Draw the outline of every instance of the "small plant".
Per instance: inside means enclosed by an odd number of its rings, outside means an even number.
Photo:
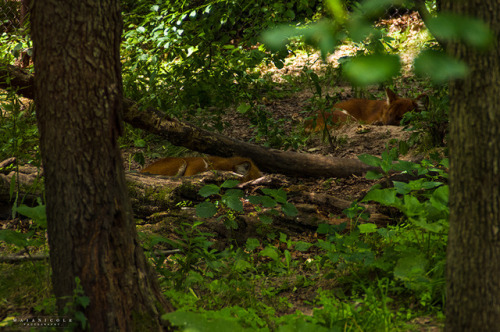
[[[88,327],[88,321],[81,309],[84,309],[89,306],[90,300],[85,294],[79,278],[75,276],[75,281],[76,285],[73,291],[73,295],[70,301],[66,302],[65,306],[63,310],[63,314],[69,316],[74,317],[74,324],[78,324],[81,330],[86,330]]]
[[[198,227],[204,223],[200,222],[195,222],[191,225],[186,223],[181,224],[175,231],[180,239],[173,240],[160,236],[155,236],[149,239],[146,243],[147,248],[152,252],[151,256],[157,271],[166,277],[166,281],[173,281],[174,287],[178,289],[189,286],[201,280],[203,272],[200,268],[200,262],[204,262],[209,268],[217,270],[218,266],[217,262],[214,256],[216,251],[210,249],[213,243],[207,239],[214,236],[213,234],[201,232]],[[160,251],[156,252],[152,249],[159,243],[164,243],[179,251],[179,253],[174,253],[171,257],[174,264],[171,267],[169,263],[165,265],[166,258],[165,254]]]
[[[244,194],[242,190],[238,189],[233,189],[240,183],[235,180],[228,180],[219,186],[214,184],[206,185],[200,189],[199,194],[204,197],[214,196],[218,196],[219,200],[214,203],[208,200],[196,205],[196,212],[198,217],[205,218],[209,218],[214,216],[219,212],[223,212],[219,219],[223,219],[225,224],[228,229],[237,229],[238,226],[235,220],[235,213],[244,213],[242,198],[244,198]],[[287,201],[286,191],[273,189],[263,188],[262,191],[265,194],[261,196],[250,196],[245,198],[251,203],[258,214],[260,221],[264,224],[270,224],[272,221],[272,215],[276,215],[280,212],[276,208],[279,206],[282,213],[288,216],[296,216],[298,212],[294,205]]]

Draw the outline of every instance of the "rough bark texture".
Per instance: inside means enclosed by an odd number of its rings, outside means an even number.
[[[79,277],[85,293],[90,299],[90,305],[83,310],[93,331],[145,331],[161,329],[160,314],[173,309],[161,295],[155,279],[139,245],[128,197],[121,157],[116,140],[121,131],[122,92],[119,51],[121,32],[119,0],[39,0],[34,2],[32,17],[35,68],[37,73],[35,80],[35,98],[46,187],[48,230],[54,292],[61,306],[72,295],[75,287],[75,277]]]
[[[447,257],[447,290],[446,331],[498,331],[500,324],[500,146],[500,50],[497,44],[485,52],[477,51],[458,43],[450,43],[448,50],[454,56],[466,62],[470,69],[470,75],[464,80],[450,83],[450,227]],[[500,35],[500,5],[498,0],[470,0],[466,1],[442,0],[443,10],[478,18],[486,22],[495,34],[497,43]]]

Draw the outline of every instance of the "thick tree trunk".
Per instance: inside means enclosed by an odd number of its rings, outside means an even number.
[[[496,44],[486,52],[477,51],[458,43],[449,43],[449,53],[469,64],[470,74],[465,80],[450,83],[450,227],[447,257],[447,290],[446,331],[498,331],[500,324],[500,145],[500,50]],[[494,32],[497,39],[500,34],[500,3],[496,0],[472,0],[466,1],[442,0],[443,10],[478,18],[484,20]]]
[[[54,292],[61,306],[72,296],[76,277],[80,278],[86,296],[91,299],[88,308],[76,308],[84,312],[93,331],[145,331],[161,329],[160,314],[173,309],[162,296],[152,272],[138,243],[127,190],[120,153],[116,140],[121,131],[122,92],[119,51],[121,32],[121,20],[118,0],[38,0],[34,2],[32,21],[36,75],[35,82],[35,98],[45,179],[48,231]]]

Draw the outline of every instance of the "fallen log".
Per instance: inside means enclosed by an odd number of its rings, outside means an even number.
[[[348,177],[352,175],[360,175],[373,168],[356,159],[349,159],[278,150],[263,147],[241,141],[199,128],[191,124],[179,121],[168,116],[155,109],[145,109],[132,100],[125,98],[123,102],[123,117],[125,121],[133,126],[147,131],[164,138],[175,145],[182,146],[194,151],[225,157],[238,156],[251,158],[262,171],[270,173],[279,173],[291,176],[306,177]],[[10,65],[1,65],[0,70],[0,88],[15,89],[19,93],[28,98],[33,98],[33,76],[20,69]]]

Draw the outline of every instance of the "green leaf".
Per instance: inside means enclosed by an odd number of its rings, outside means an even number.
[[[393,181],[394,187],[395,188],[397,193],[400,194],[404,195],[410,193],[412,189],[410,185],[408,183],[396,181]]]
[[[424,276],[426,268],[428,261],[423,254],[412,254],[399,259],[394,270],[394,276],[399,279],[406,280],[411,279],[417,276]]]
[[[200,189],[198,193],[203,197],[210,197],[208,196],[219,194],[220,190],[220,187],[214,184],[208,184],[210,185],[206,185]]]
[[[264,43],[271,51],[276,52],[284,48],[287,43],[289,38],[301,35],[300,31],[296,27],[287,25],[280,25],[272,29],[265,31],[262,35],[262,39]]]
[[[268,196],[261,196],[259,203],[262,204],[263,207],[268,208],[272,208],[277,206],[277,205],[276,201],[272,198]]]
[[[369,223],[365,224],[362,224],[358,225],[358,227],[360,231],[361,234],[367,234],[377,232],[377,226],[374,224]]]
[[[402,209],[406,216],[410,217],[415,216],[424,216],[427,214],[427,210],[424,207],[425,205],[419,201],[416,197],[408,195],[405,195],[403,199],[403,204]]]
[[[369,166],[380,167],[382,163],[382,159],[378,157],[367,154],[363,154],[358,156],[358,159]]]
[[[296,207],[291,203],[286,202],[282,204],[281,208],[284,214],[288,216],[293,217],[298,215],[298,211]]]
[[[243,204],[240,198],[236,196],[232,196],[224,195],[222,198],[223,203],[227,205],[230,209],[240,212],[243,212]]]
[[[340,23],[344,22],[346,18],[346,14],[342,1],[338,0],[326,0],[328,7],[336,21]]]
[[[415,74],[422,76],[428,76],[436,83],[440,84],[450,80],[462,78],[466,77],[469,70],[467,65],[462,61],[458,60],[439,51],[428,50],[420,53],[414,62]]]
[[[371,55],[356,57],[354,58],[343,66],[343,71],[346,77],[355,85],[362,86],[379,83],[387,80],[398,74],[401,66],[399,57],[397,55],[375,54],[376,55]]]
[[[369,191],[362,200],[363,201],[373,201],[378,202],[384,205],[391,206],[396,204],[396,190],[392,188],[389,188],[385,189],[374,189]]]
[[[371,180],[376,180],[382,178],[383,176],[384,175],[377,171],[368,170],[365,176],[366,179]]]
[[[209,202],[203,202],[201,203],[196,205],[196,215],[201,218],[208,218],[212,217],[217,213],[217,209],[215,205],[213,203]]]
[[[234,262],[233,266],[234,270],[238,272],[243,272],[252,268],[252,265],[247,261],[242,259],[238,259]]]
[[[259,215],[259,220],[263,223],[268,225],[272,223],[273,220],[271,216],[263,214],[261,215]]]
[[[302,241],[298,241],[295,245],[295,250],[302,251],[307,251],[313,244]]]
[[[247,103],[242,103],[237,107],[236,111],[242,114],[246,114],[251,108],[251,105]]]
[[[17,212],[31,219],[40,227],[44,229],[47,229],[46,207],[45,205],[41,205],[34,207],[29,207],[25,205],[21,205],[15,208]]]
[[[24,234],[13,230],[5,229],[4,230],[0,230],[0,241],[3,241],[9,244],[15,245],[16,246],[20,248],[25,248],[28,244],[28,237],[32,235],[33,234]]]
[[[239,325],[234,319],[220,317],[207,319],[202,313],[184,312],[180,310],[162,315],[162,319],[168,320],[175,326],[181,327],[182,331],[196,332],[213,331],[221,332],[248,331],[248,330]]]
[[[260,253],[261,256],[269,257],[275,261],[278,261],[279,259],[279,254],[277,249],[273,247],[269,246],[265,247]]]
[[[245,247],[250,252],[254,250],[260,246],[260,243],[258,239],[254,238],[248,238],[246,242]]]
[[[239,183],[239,181],[237,180],[225,180],[221,186],[221,188],[232,188],[236,187]],[[234,190],[240,190],[238,191],[242,192],[241,190],[237,189]],[[243,195],[242,193],[241,198]]]
[[[444,211],[448,210],[449,194],[449,187],[448,185],[444,185],[444,186],[437,188],[433,193],[430,199],[430,204],[440,211]]]
[[[494,40],[494,35],[486,23],[478,19],[462,15],[447,13],[443,13],[435,17],[430,19],[428,23],[426,24],[432,34],[438,38],[450,41],[460,40],[473,47],[481,49],[485,49],[491,46]]]

